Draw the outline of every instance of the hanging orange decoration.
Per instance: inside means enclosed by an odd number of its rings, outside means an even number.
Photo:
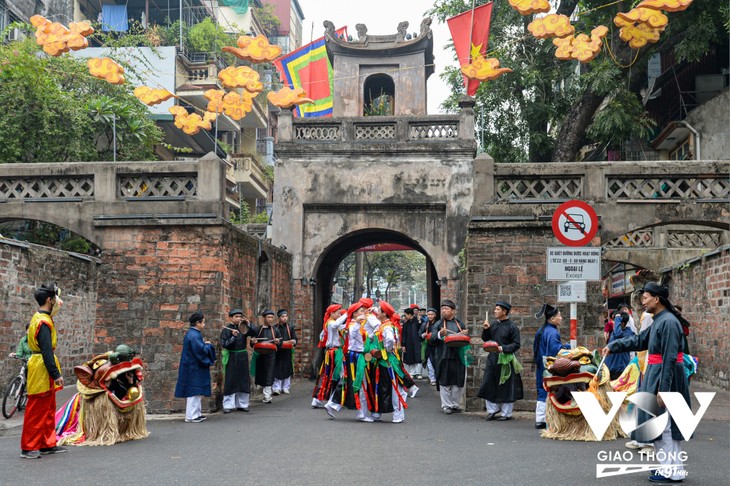
[[[689,7],[693,0],[644,0],[636,6],[638,7],[647,8],[657,10],[663,10],[669,12],[675,12],[682,11]]]
[[[205,112],[202,117],[196,113],[188,114],[187,110],[179,105],[176,105],[168,109],[171,114],[175,115],[175,119],[174,123],[176,127],[183,130],[183,132],[189,135],[196,135],[201,129],[210,130],[212,129],[211,122],[215,120],[218,115],[215,113]]]
[[[528,29],[532,34],[533,36],[539,39],[543,39],[551,37],[565,37],[574,34],[575,29],[566,15],[551,14],[534,20],[528,25]]]
[[[522,15],[524,16],[536,13],[547,13],[552,9],[548,0],[509,0],[509,4]]]
[[[35,15],[30,18],[31,25],[36,28],[35,36],[37,44],[41,46],[46,53],[54,57],[56,57],[70,50],[79,50],[88,47],[88,40],[85,38],[94,33],[94,30],[88,22],[74,22],[70,23],[68,28],[57,22],[52,22],[40,15]]]
[[[244,90],[241,94],[234,92],[226,92],[222,90],[216,90],[210,89],[203,94],[209,101],[207,108],[208,112],[224,113],[235,120],[239,120],[245,117],[253,108],[253,95]]]
[[[591,31],[591,35],[590,37],[585,34],[580,34],[576,36],[572,42],[572,49],[571,58],[579,61],[583,63],[586,63],[594,59],[600,53],[603,38],[607,35],[609,29],[605,26],[598,26]]]
[[[631,48],[637,49],[645,46],[650,43],[655,43],[659,40],[662,29],[655,29],[644,23],[635,23],[618,16],[614,18],[614,24],[620,28],[619,36],[623,40],[628,43]]]
[[[482,82],[496,79],[505,73],[512,72],[512,70],[508,68],[500,68],[500,61],[495,58],[484,59],[480,54],[473,59],[471,64],[463,64],[461,67],[461,72],[468,78],[478,80]]]
[[[231,89],[238,88],[242,88],[251,93],[259,93],[263,91],[263,85],[260,81],[260,74],[248,66],[240,66],[238,67],[230,66],[219,72],[218,77],[222,84],[226,87]]]
[[[641,7],[637,7],[627,12],[621,12],[616,15],[624,21],[623,25],[640,23],[644,24],[653,29],[658,29],[662,31],[665,29],[668,23],[668,17],[661,12],[662,11]]]
[[[250,61],[256,63],[267,62],[271,62],[281,55],[283,49],[279,46],[270,44],[267,38],[261,34],[255,37],[245,36],[240,36],[237,40],[238,47],[225,46],[221,49],[225,52],[230,52],[240,59]]]
[[[270,92],[266,95],[269,101],[276,106],[283,108],[288,108],[297,105],[315,102],[311,99],[306,97],[305,89],[299,88],[292,89],[288,87],[284,87],[277,92]]]
[[[145,86],[141,86],[134,89],[134,95],[143,103],[149,106],[152,106],[168,100],[175,95],[164,89],[153,89]]]
[[[103,58],[92,58],[88,59],[87,64],[90,74],[95,77],[105,80],[111,84],[115,84],[119,85],[125,83],[124,72],[124,68],[108,57]]]

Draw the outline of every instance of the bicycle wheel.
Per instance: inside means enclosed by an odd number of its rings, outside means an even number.
[[[15,377],[7,386],[4,393],[2,410],[3,416],[7,419],[11,418],[18,408],[22,397],[22,381],[21,377]]]

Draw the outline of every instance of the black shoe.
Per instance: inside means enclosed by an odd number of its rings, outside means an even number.
[[[655,474],[653,475],[648,477],[648,478],[650,482],[661,483],[679,483],[683,482],[683,479],[677,479],[675,480],[664,476],[660,474]]]
[[[234,410],[232,409],[223,409],[223,413],[226,414],[228,414],[232,412]]]
[[[546,429],[547,427],[547,426],[546,422],[536,422],[535,427],[537,429]]]
[[[31,459],[37,459],[41,458],[40,452],[36,450],[27,451],[25,450],[21,450],[20,458]]]
[[[457,407],[452,407],[453,414],[454,413],[461,413],[463,410],[461,408]]]
[[[41,456],[42,455],[57,454],[62,453],[66,453],[67,449],[63,447],[57,446],[55,446],[51,448],[41,448],[39,451]]]
[[[510,416],[501,416],[496,419],[498,421],[508,421],[512,419],[512,417]]]
[[[492,421],[496,419],[496,413],[489,413],[485,418],[486,421]]]
[[[249,409],[247,408],[241,407],[237,407],[237,409],[236,410],[249,413]]]

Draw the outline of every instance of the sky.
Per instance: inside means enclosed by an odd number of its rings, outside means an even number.
[[[337,28],[347,25],[349,34],[356,38],[355,24],[362,23],[368,27],[368,34],[375,35],[395,34],[399,22],[408,20],[409,24],[408,32],[418,32],[421,21],[425,16],[425,12],[433,6],[434,0],[369,0],[365,2],[355,2],[344,0],[298,0],[305,17],[303,24],[303,44],[309,43],[313,25],[313,39],[321,37],[324,33],[323,20],[331,20]],[[453,59],[453,53],[443,49],[451,38],[447,25],[438,23],[434,18],[431,27],[433,31],[434,41],[435,73],[431,75],[427,83],[428,95],[428,114],[436,114],[442,112],[440,105],[448,97],[450,90],[440,78],[445,66],[458,64]]]

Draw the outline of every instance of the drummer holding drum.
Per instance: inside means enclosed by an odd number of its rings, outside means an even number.
[[[470,340],[467,327],[456,316],[456,305],[452,300],[444,299],[441,304],[441,319],[435,322],[431,329],[430,343],[434,346],[433,357],[437,386],[440,392],[442,410],[446,415],[463,411],[460,405],[464,390],[466,377],[466,352],[469,347]]]

